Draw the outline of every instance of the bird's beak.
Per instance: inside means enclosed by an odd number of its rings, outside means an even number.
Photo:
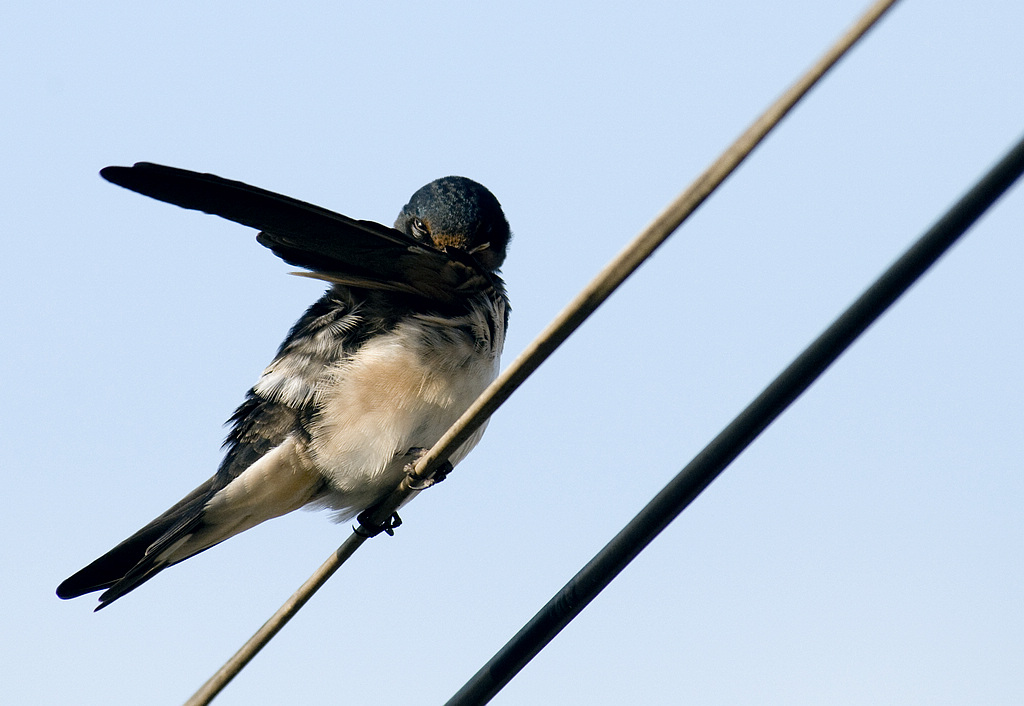
[[[435,245],[440,249],[448,247],[466,251],[469,244],[468,239],[465,235],[458,233],[432,233],[431,237]]]

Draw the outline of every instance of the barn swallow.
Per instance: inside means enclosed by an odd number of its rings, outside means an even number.
[[[285,261],[308,271],[299,274],[327,281],[332,286],[299,319],[231,419],[225,456],[216,474],[129,538],[60,584],[56,593],[63,600],[102,590],[97,611],[165,569],[264,521],[306,506],[331,508],[339,522],[375,505],[394,487],[418,452],[431,447],[496,376],[511,307],[499,272],[511,234],[499,201],[484,186],[461,176],[438,179],[416,191],[398,215],[394,228],[345,216],[292,198],[219,177],[145,162],[129,167],[107,167],[100,174],[110,182],[165,202],[219,216],[259,230],[256,240]],[[479,442],[482,427],[448,459],[456,464]]]

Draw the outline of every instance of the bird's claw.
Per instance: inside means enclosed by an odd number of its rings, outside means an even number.
[[[415,467],[420,458],[427,453],[428,449],[420,448],[409,449],[407,455],[413,458],[406,464],[404,469],[409,478],[409,488],[414,491],[421,491],[431,487],[443,481],[454,468],[450,461],[446,459],[443,463],[433,470],[429,476],[421,477],[415,473]]]
[[[403,468],[409,478],[409,489],[415,491],[422,491],[444,480],[453,469],[452,464],[447,459],[427,476],[423,477],[415,473],[416,463],[427,453],[428,449],[418,447],[410,449],[405,455],[410,459]],[[357,534],[369,538],[385,533],[390,536],[394,536],[394,530],[403,523],[400,517],[396,511],[381,523],[373,520],[378,505],[366,509],[357,516],[358,525],[353,529]]]
[[[383,532],[389,536],[394,536],[394,530],[402,524],[402,520],[397,512],[392,513],[389,517],[382,522],[378,523],[373,521],[374,508],[369,508],[358,515],[357,518],[359,525],[354,528],[354,532],[366,538],[371,538],[376,536]]]

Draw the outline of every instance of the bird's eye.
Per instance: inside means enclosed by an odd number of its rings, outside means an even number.
[[[429,230],[425,222],[418,218],[414,217],[411,222],[411,225],[414,235],[418,237],[427,237],[429,234]]]

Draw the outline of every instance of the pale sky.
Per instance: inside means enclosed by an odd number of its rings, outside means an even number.
[[[4,200],[0,225],[7,247],[0,326],[5,331],[1,525],[7,555],[0,702],[21,704],[177,704],[188,698],[349,534],[325,513],[302,512],[271,521],[175,567],[96,615],[92,596],[62,603],[56,584],[147,523],[216,470],[227,419],[321,285],[295,276],[242,226],[156,202],[103,182],[96,172],[105,165],[153,161],[238,179],[360,218],[390,223],[413,191],[433,178],[458,173],[486,184],[502,203],[515,235],[504,270],[514,308],[504,361],[510,361],[590,279],[863,11],[867,2],[725,2],[678,3],[373,3],[9,3],[0,9]],[[282,703],[431,704],[445,701],[818,333],[1024,133],[1024,10],[1019,2],[906,1],[890,14],[662,249],[495,415],[482,443],[446,482],[412,502],[396,535],[369,541],[216,701],[217,705]],[[494,700],[494,704],[1018,704],[1024,702],[1024,325],[1024,191],[1018,186]]]

